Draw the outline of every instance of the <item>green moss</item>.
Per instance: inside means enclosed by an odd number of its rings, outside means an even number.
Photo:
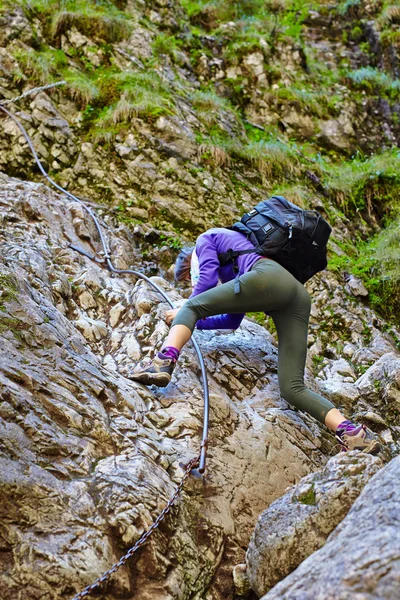
[[[13,330],[17,327],[18,327],[19,323],[18,319],[16,319],[12,317],[7,316],[3,316],[0,311],[0,333],[4,333],[4,332],[9,330]]]
[[[303,504],[308,505],[314,506],[317,504],[315,491],[314,487],[315,487],[313,483],[309,488],[310,489],[297,497],[297,501]]]
[[[4,274],[0,274],[0,311],[3,312],[5,311],[5,304],[11,301],[16,299],[18,294],[18,288],[16,279],[11,275]]]

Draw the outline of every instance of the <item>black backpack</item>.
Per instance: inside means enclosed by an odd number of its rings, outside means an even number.
[[[243,233],[256,249],[240,250],[231,249],[227,252],[218,255],[221,267],[233,261],[234,272],[238,273],[236,258],[244,254],[256,253],[274,259],[285,268],[297,279],[303,284],[307,281],[316,273],[327,268],[326,246],[331,232],[331,227],[316,210],[304,210],[293,204],[281,196],[274,196],[269,199],[262,201],[252,210],[244,215],[239,222],[235,223],[230,229]],[[240,291],[238,275],[235,284],[235,294]]]

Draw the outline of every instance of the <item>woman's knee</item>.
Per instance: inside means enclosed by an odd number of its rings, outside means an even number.
[[[186,309],[192,314],[196,316],[197,318],[198,319],[203,311],[203,305],[197,301],[197,297],[193,297],[185,302],[184,307]]]

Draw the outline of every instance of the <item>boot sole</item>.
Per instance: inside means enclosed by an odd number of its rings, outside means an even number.
[[[171,380],[171,376],[167,373],[142,373],[134,374],[127,375],[129,379],[142,383],[145,385],[151,385],[153,384],[159,387],[166,387]]]

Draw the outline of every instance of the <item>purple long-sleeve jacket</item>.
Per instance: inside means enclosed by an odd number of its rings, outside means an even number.
[[[225,283],[236,278],[232,264],[221,267],[218,258],[218,254],[226,252],[230,249],[239,250],[250,249],[254,247],[243,234],[224,228],[213,228],[200,235],[196,243],[196,252],[199,262],[199,277],[190,298],[215,287],[219,281]],[[236,329],[244,318],[244,314],[225,314],[205,318],[197,322],[196,327],[203,330],[216,329]],[[253,266],[261,257],[255,253],[238,256],[237,263],[240,275],[250,271]]]

